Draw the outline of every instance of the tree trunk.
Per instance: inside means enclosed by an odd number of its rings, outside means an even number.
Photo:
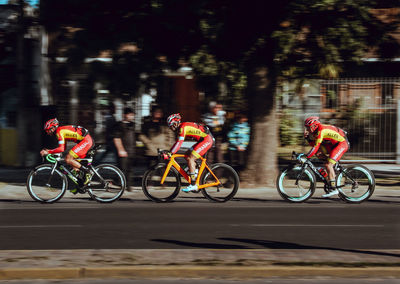
[[[275,106],[275,94],[276,78],[273,72],[266,67],[261,67],[252,72],[249,77],[249,113],[251,125],[251,138],[249,148],[248,160],[246,169],[241,176],[243,184],[259,187],[266,186],[275,186],[275,181],[277,173],[277,156],[276,152],[278,144],[278,129]]]

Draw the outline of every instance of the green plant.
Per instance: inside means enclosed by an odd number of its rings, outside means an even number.
[[[279,126],[279,133],[280,143],[282,146],[303,144],[302,133],[302,129],[300,124],[297,118],[294,113],[294,111],[288,110],[284,110],[280,119]]]

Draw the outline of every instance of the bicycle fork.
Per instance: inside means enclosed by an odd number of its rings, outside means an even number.
[[[48,180],[46,184],[47,187],[51,187],[51,180],[57,165],[57,162],[55,162],[53,167]]]
[[[295,185],[298,186],[299,184],[300,177],[302,176],[305,171],[305,170],[307,166],[307,164],[304,164],[301,169],[300,173],[298,174],[296,178]]]

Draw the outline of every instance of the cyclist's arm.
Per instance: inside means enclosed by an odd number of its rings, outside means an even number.
[[[177,152],[178,152],[178,151],[182,145],[184,141],[184,137],[179,136],[178,141],[177,140],[171,149],[170,151],[173,155],[174,154]]]
[[[179,131],[178,139],[172,147],[170,151],[173,154],[177,153],[180,148],[182,145],[185,139],[185,127],[180,126]]]
[[[310,158],[315,155],[318,151],[320,147],[323,140],[322,138],[322,134],[320,132],[317,138],[314,142],[313,148],[310,150],[306,156],[308,157],[306,158]]]
[[[47,152],[50,154],[60,153],[65,151],[66,146],[65,144],[65,140],[63,136],[57,133],[58,142],[59,146],[57,148],[48,150]]]

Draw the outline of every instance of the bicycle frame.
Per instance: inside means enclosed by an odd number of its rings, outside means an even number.
[[[53,164],[54,164],[48,181],[46,185],[50,187],[50,182],[55,170],[56,169],[60,169],[63,173],[65,175],[76,184],[78,185],[78,178],[73,175],[61,162],[66,160],[60,156],[56,155],[52,155],[52,156],[48,155],[47,157],[46,155],[46,160]],[[101,181],[103,185],[107,183],[106,182],[97,172],[93,167],[92,165],[93,159],[92,157],[88,158],[77,159],[78,162],[87,161],[87,164],[90,168],[96,175]]]
[[[201,189],[220,185],[221,183],[214,173],[212,171],[208,166],[206,162],[206,159],[201,157],[200,159],[202,160],[196,180],[196,185],[198,185],[198,189]],[[191,183],[191,179],[189,176],[176,160],[176,158],[182,157],[186,157],[185,156],[184,154],[175,154],[171,156],[171,157],[160,183],[163,184],[171,168],[172,167],[173,167],[190,183]],[[200,178],[202,174],[205,169],[207,169],[215,179],[216,181],[217,182],[200,185]]]
[[[325,177],[322,176],[322,175],[314,165],[311,161],[307,160],[302,166],[302,169],[297,179],[295,184],[298,185],[298,180],[301,175],[305,170],[308,167],[323,181],[325,185],[328,185],[328,182]],[[356,183],[352,177],[348,176],[346,172],[341,165],[337,162],[334,167],[336,171],[343,172],[345,176],[349,178],[353,183]],[[345,185],[343,185],[339,187],[343,187]]]

